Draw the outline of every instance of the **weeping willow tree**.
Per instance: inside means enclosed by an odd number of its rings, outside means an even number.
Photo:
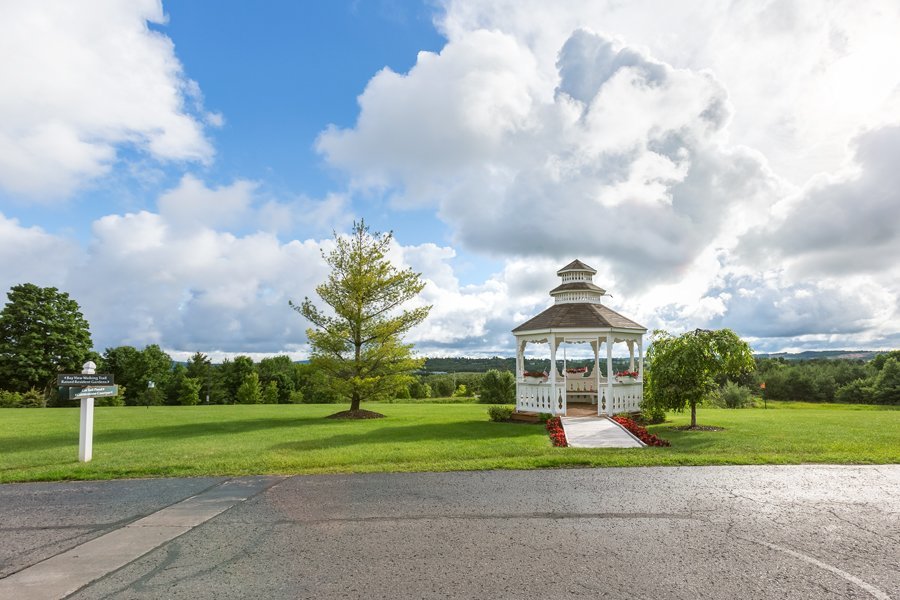
[[[751,348],[730,329],[712,330],[697,329],[678,336],[672,336],[660,329],[654,332],[647,358],[650,367],[645,380],[645,402],[651,407],[680,411],[689,406],[691,410],[691,427],[697,427],[696,407],[705,397],[718,388],[721,381],[727,378],[737,378],[753,371],[755,366]]]
[[[412,356],[412,345],[403,343],[403,336],[427,317],[432,306],[402,308],[417,296],[425,286],[420,274],[408,269],[399,270],[386,258],[392,239],[392,233],[371,233],[363,220],[354,223],[350,236],[335,235],[335,248],[322,256],[331,269],[327,280],[316,288],[317,295],[331,309],[327,312],[317,307],[308,297],[299,305],[289,302],[290,306],[314,325],[306,331],[312,350],[310,362],[328,376],[336,391],[351,401],[349,416],[360,416],[361,402],[390,398],[412,380],[411,372],[422,367],[424,360]]]

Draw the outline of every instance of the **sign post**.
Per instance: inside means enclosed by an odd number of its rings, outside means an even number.
[[[80,426],[79,449],[79,462],[89,462],[92,458],[93,413],[94,411],[94,397],[82,398],[80,402]],[[96,367],[94,362],[88,361],[83,366],[82,374],[87,375],[94,375]]]
[[[78,374],[58,374],[57,386],[69,388],[69,397],[80,400],[79,462],[89,462],[92,458],[92,445],[94,401],[96,397],[110,397],[118,395],[119,388],[114,383],[113,374],[95,374],[96,364],[91,361],[84,363],[82,372]]]

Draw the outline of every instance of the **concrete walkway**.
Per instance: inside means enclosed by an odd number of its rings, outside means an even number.
[[[591,416],[592,417],[560,417],[569,447],[592,448],[638,448],[646,446],[629,432],[615,422],[608,418]]]
[[[285,477],[267,476],[253,476],[232,479],[82,544],[0,579],[0,600],[54,600],[64,598],[96,580],[130,563],[144,555],[186,533],[231,508],[282,481]]]

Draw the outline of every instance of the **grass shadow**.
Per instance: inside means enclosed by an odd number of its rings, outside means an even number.
[[[304,451],[328,449],[368,444],[455,441],[465,440],[482,441],[488,438],[512,439],[530,437],[536,435],[545,435],[543,428],[522,426],[518,424],[506,423],[495,423],[479,420],[471,420],[446,423],[413,423],[401,426],[383,426],[367,431],[355,431],[351,433],[342,433],[326,437],[288,442],[269,446],[271,450],[294,451]]]
[[[296,418],[257,418],[154,426],[130,429],[118,429],[111,431],[98,431],[95,422],[94,443],[113,443],[136,440],[166,440],[215,435],[233,435],[268,429],[318,425],[326,425],[334,422],[317,416]],[[78,431],[70,433],[40,436],[25,438],[20,437],[0,439],[0,455],[4,455],[78,445]]]

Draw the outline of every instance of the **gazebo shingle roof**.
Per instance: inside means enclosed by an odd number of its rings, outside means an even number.
[[[588,303],[564,303],[554,305],[512,330],[515,333],[537,330],[564,328],[595,329],[615,328],[620,329],[634,329],[645,331],[647,329],[603,305]]]
[[[557,275],[561,275],[563,272],[577,270],[582,270],[591,272],[592,274],[596,274],[596,270],[589,266],[576,259],[571,262],[557,271]]]

